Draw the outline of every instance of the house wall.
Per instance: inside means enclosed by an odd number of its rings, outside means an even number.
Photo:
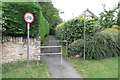
[[[85,15],[88,17],[92,17],[93,15],[87,11],[86,10]]]
[[[17,37],[5,36],[7,37],[3,37],[2,44],[2,63],[11,62],[16,61],[20,61],[27,60],[27,39],[22,37]],[[38,46],[40,46],[40,39],[38,38],[30,38],[30,58],[29,56],[30,60],[36,60],[40,59],[39,53],[39,49],[35,48]]]

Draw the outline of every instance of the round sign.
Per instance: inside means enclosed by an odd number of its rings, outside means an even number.
[[[24,19],[26,23],[32,23],[34,21],[34,17],[32,13],[28,12],[26,14],[25,12]]]

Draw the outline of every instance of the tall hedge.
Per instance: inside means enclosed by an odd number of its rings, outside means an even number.
[[[68,43],[71,43],[76,40],[79,39],[83,39],[84,37],[84,20],[83,16],[81,16],[74,19],[70,20],[69,20],[63,23],[59,24],[56,28],[56,34],[58,38],[58,39],[62,40],[66,40],[70,42]],[[99,29],[99,24],[97,18],[94,18],[90,19],[86,19],[86,23],[85,21],[86,25],[86,28],[85,26],[86,32],[86,36],[88,40],[89,38],[89,37],[93,35],[95,31],[96,33],[97,29],[98,27]]]
[[[35,21],[34,22],[30,24],[30,36],[32,37],[41,36],[43,39],[44,37],[49,31],[49,25],[48,23],[44,18],[42,14],[42,12],[41,7],[37,4],[33,2],[4,2],[2,6],[3,8],[2,7],[3,11],[3,35],[19,36],[26,36],[27,32],[27,24],[24,20],[24,15],[26,12],[30,12],[34,15],[35,19]]]

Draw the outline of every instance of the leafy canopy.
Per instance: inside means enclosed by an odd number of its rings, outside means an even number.
[[[112,25],[116,24],[116,19],[115,12],[116,14],[116,9],[112,9],[114,10],[106,10],[98,15],[100,15],[100,21],[99,19],[100,25],[104,28],[108,28],[112,27]]]
[[[53,2],[39,2],[38,4],[41,6],[43,15],[46,20],[47,20],[50,25],[50,27],[55,27],[57,25],[61,22],[61,19],[59,15],[59,11],[56,9],[52,3]]]

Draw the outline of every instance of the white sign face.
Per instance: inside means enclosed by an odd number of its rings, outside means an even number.
[[[24,19],[26,23],[32,23],[34,21],[34,17],[32,13],[27,12],[26,14],[25,12]]]

